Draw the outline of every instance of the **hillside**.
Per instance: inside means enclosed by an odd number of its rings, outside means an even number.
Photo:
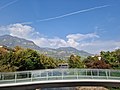
[[[10,47],[20,46],[26,48],[37,49],[35,50],[40,49],[40,47],[36,45],[35,44],[34,42],[21,38],[15,37],[8,35],[2,35],[4,36],[0,36],[0,45],[4,45]]]
[[[72,47],[59,47],[61,48],[53,49],[53,50],[48,52],[47,54],[50,56],[57,58],[59,58],[63,59],[68,58],[71,54],[78,55],[79,55],[83,57],[91,56],[92,54],[89,53],[82,50],[81,51],[76,49]]]
[[[71,55],[72,54],[79,55],[83,57],[89,56],[93,54],[91,54],[82,50],[81,51],[76,49],[72,47],[61,47],[56,49],[48,48],[42,48],[38,46],[32,41],[27,40],[22,38],[15,37],[8,35],[2,35],[4,36],[0,36],[0,45],[4,45],[10,47],[20,46],[24,48],[29,48],[39,51],[39,52],[47,55],[48,56],[55,57],[56,58],[65,59]]]

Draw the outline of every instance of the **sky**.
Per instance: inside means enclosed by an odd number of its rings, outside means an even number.
[[[73,47],[79,50],[82,50],[95,54],[99,53],[101,51],[111,51],[120,48],[120,0],[0,0],[0,36],[8,34],[9,35],[15,36],[29,40],[31,40],[36,44],[41,47],[57,48],[62,47]]]

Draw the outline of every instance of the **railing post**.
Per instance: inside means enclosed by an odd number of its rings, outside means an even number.
[[[63,71],[65,70],[61,70],[62,72],[62,81],[63,79],[63,74],[64,72]]]
[[[2,80],[4,80],[4,74],[2,74]]]
[[[17,73],[15,71],[15,84],[17,80]]]
[[[46,80],[48,80],[48,71],[46,71],[46,76],[47,74]]]
[[[0,80],[2,80],[2,74],[0,74]]]
[[[52,69],[51,76],[53,76],[54,69],[53,71]]]
[[[97,68],[97,76],[99,76],[99,70]]]
[[[91,68],[91,77],[93,80],[92,70]]]
[[[111,76],[110,73],[110,69],[109,72],[109,78]]]
[[[106,69],[106,77],[108,80],[108,74]]]
[[[87,69],[85,69],[85,74],[87,77]]]
[[[79,72],[78,68],[76,71],[77,75],[77,80],[78,78],[78,70]]]
[[[31,83],[33,78],[33,73],[31,72],[30,71],[31,75]]]
[[[41,72],[42,74],[41,70],[39,73],[41,79]]]
[[[27,78],[29,78],[29,72],[27,72]]]

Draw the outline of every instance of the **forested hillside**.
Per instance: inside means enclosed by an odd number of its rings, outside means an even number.
[[[13,48],[10,48],[3,46],[1,47],[0,48],[0,72],[17,71],[31,70],[44,69],[50,69],[57,68],[59,64],[64,63],[68,63],[70,69],[71,68],[90,68],[105,69],[109,68],[114,69],[120,69],[120,49],[118,49],[114,51],[111,52],[107,51],[108,52],[101,51],[100,55],[98,56],[89,56],[83,60],[81,60],[81,56],[75,55],[72,54],[68,59],[69,60],[54,59],[56,58],[49,57],[43,54],[39,54],[37,51],[30,49],[29,48],[25,49],[21,47],[17,46]],[[101,60],[98,59],[98,57],[101,57]]]
[[[4,36],[0,36],[0,45],[4,45],[10,47],[10,48],[14,48],[15,46],[19,46],[25,48],[29,48],[35,50],[37,50],[39,53],[44,54],[48,56],[53,57],[57,59],[68,59],[68,58],[71,54],[78,55],[83,56],[81,57],[86,57],[91,55],[93,55],[85,51],[81,50],[77,50],[76,48],[70,47],[62,47],[54,49],[53,48],[43,47],[45,48],[37,46],[33,41],[27,40],[23,38],[19,38],[14,36],[8,35],[2,35]]]

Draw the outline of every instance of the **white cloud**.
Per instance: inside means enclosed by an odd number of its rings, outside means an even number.
[[[33,40],[35,43],[41,47],[47,47],[54,48],[63,47],[67,47],[67,44],[65,40],[58,38],[51,38],[53,39],[45,38],[41,38],[43,37],[39,38],[41,37],[38,38]]]
[[[0,26],[0,35],[2,35],[9,34],[9,30],[8,32],[7,26]]]
[[[77,33],[79,34],[70,34],[65,37],[69,40],[67,40],[67,44],[72,47],[76,47],[75,48],[80,46],[82,41],[83,44],[83,42],[88,41],[90,42],[93,41],[94,38],[99,38],[99,36],[94,33],[86,34],[81,34]]]
[[[54,38],[52,39],[48,39],[50,43],[50,46],[58,47],[62,47],[65,46],[63,47],[67,46],[67,44],[65,40],[58,38]]]
[[[15,36],[21,37],[28,38],[30,37],[34,30],[31,26],[24,25],[20,24],[11,24],[13,25],[9,25],[9,27],[10,35]]]
[[[66,37],[66,38],[76,40],[74,41],[79,41],[87,39],[95,38],[99,38],[99,36],[94,33],[89,33],[91,34],[71,34]]]
[[[104,51],[111,50],[109,51],[120,48],[120,42],[118,41],[111,41],[113,40],[105,41],[101,41],[97,39],[101,37],[95,33],[81,34],[80,33],[74,34],[70,34],[66,36],[65,40],[58,37],[56,38],[49,38],[42,35],[33,28],[33,27],[26,25],[18,23],[17,24],[13,24],[5,26],[0,26],[0,35],[8,34],[13,36],[17,36],[18,37],[23,38],[34,41],[35,43],[36,44],[41,47],[48,47],[52,48],[65,47],[72,47],[76,48],[80,50],[84,50],[89,52],[92,53],[98,53],[102,50],[106,50]]]
[[[120,48],[120,42],[118,41],[108,40],[110,41],[96,41],[89,43],[83,43],[78,47],[76,48],[81,49],[82,49],[94,54],[95,53],[99,53],[101,51],[110,51]]]
[[[5,26],[1,26],[0,29],[0,33],[1,31],[0,35],[3,35],[8,34],[14,36],[21,37],[19,38],[32,39],[40,36],[40,33],[35,31],[34,28],[33,28],[30,26],[17,23],[18,24],[12,24]]]
[[[75,47],[79,46],[79,43],[73,39],[68,39],[67,44],[71,47]]]

